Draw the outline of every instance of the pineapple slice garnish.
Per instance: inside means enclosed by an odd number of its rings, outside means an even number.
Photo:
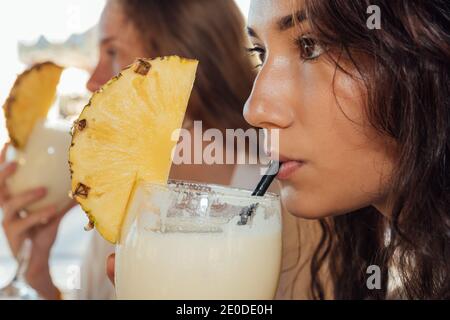
[[[24,148],[35,125],[40,120],[46,118],[49,110],[55,99],[57,86],[59,82],[63,68],[51,62],[40,63],[35,65],[18,76],[3,107],[5,115],[6,123],[12,145],[20,150]]]
[[[172,138],[172,134],[181,127],[195,78],[198,62],[173,56],[148,60],[140,59],[106,84],[103,88],[94,94],[90,102],[84,109],[79,118],[74,124],[72,145],[69,154],[72,177],[72,191],[74,197],[87,214],[91,225],[109,242],[116,243],[119,239],[121,229],[134,186],[141,182],[167,183],[171,162],[172,150],[178,142]]]

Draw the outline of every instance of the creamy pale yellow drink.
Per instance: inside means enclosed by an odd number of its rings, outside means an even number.
[[[279,204],[276,195],[263,198],[250,197],[250,192],[220,187],[183,184],[172,184],[167,187],[149,185],[140,187],[136,193],[128,214],[117,249],[116,266],[116,289],[118,299],[273,299],[276,291],[280,269],[281,249],[281,225]],[[239,214],[243,208],[255,203],[260,203],[247,225],[240,225],[241,218]]]
[[[50,205],[54,205],[61,207],[68,205],[70,200],[69,195],[71,188],[70,171],[68,161],[68,151],[71,143],[70,128],[70,123],[63,121],[58,121],[38,121],[33,129],[25,147],[20,150],[13,147],[9,148],[7,155],[8,161],[16,161],[18,165],[16,172],[7,182],[11,194],[15,195],[39,187],[44,187],[48,190],[45,198],[35,203],[27,208],[29,210],[37,210]]]

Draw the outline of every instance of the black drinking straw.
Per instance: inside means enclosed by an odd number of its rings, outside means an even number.
[[[271,161],[269,168],[266,173],[259,182],[252,194],[252,196],[256,196],[260,197],[264,196],[277,174],[279,169],[280,163],[276,161]],[[255,211],[258,206],[258,203],[256,203],[242,209],[240,213],[241,219],[238,223],[240,225],[246,225],[250,217]]]
[[[273,181],[278,173],[279,169],[280,163],[276,161],[271,161],[269,167],[269,168],[266,173],[262,178],[255,189],[252,194],[252,196],[264,196]]]

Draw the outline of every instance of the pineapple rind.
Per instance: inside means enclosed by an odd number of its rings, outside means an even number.
[[[120,231],[136,181],[166,183],[171,166],[171,152],[177,141],[170,140],[173,131],[181,127],[193,83],[198,61],[173,57],[141,60],[124,70],[94,94],[89,103],[84,109],[73,129],[72,146],[70,150],[70,163],[72,175],[72,190],[74,197],[80,204],[99,233],[109,242],[116,243],[120,237]],[[138,74],[135,69],[140,63],[150,63],[151,67],[147,75]],[[76,190],[86,190],[79,185],[90,187],[88,196],[76,194]]]

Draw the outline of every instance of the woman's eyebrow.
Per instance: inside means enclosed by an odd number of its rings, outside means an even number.
[[[112,36],[108,36],[106,37],[105,37],[100,40],[100,44],[102,45],[106,45],[116,40],[116,37]]]
[[[285,31],[295,26],[296,23],[301,23],[303,22],[307,19],[306,14],[304,10],[300,10],[295,13],[296,14],[286,16],[278,20],[277,25],[279,30],[281,31]]]
[[[295,13],[296,14],[290,15],[288,15],[279,19],[276,24],[281,32],[285,31],[293,27],[298,23],[301,23],[308,19],[304,10],[300,10]],[[258,36],[256,32],[253,28],[249,27],[247,27],[247,32],[250,37],[258,38]]]

